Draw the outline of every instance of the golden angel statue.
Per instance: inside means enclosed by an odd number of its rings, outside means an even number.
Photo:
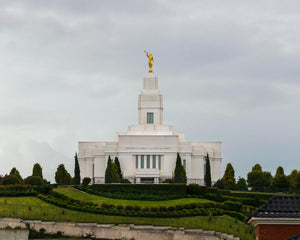
[[[152,72],[153,58],[152,54],[150,53],[149,55],[148,52],[144,51],[145,52],[147,57],[148,57],[149,71],[150,72]]]

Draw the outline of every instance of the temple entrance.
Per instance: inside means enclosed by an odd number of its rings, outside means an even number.
[[[141,178],[141,183],[145,183],[148,184],[146,183],[153,184],[154,182],[154,178]]]

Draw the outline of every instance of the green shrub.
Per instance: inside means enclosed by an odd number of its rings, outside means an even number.
[[[33,185],[39,186],[44,184],[44,180],[40,177],[36,176],[30,176],[26,178],[24,182],[26,183],[24,184]]]
[[[125,184],[131,184],[131,182],[127,179],[122,179],[121,178],[120,183]]]
[[[183,197],[186,195],[186,185],[184,184],[174,184],[170,185],[160,184],[95,184],[91,186],[91,190],[95,190],[99,192],[119,192],[124,193],[122,192],[131,193],[143,193],[164,194],[169,195],[167,194],[179,195]]]
[[[242,210],[243,206],[243,204],[238,202],[229,201],[225,201],[224,204],[225,209],[239,212]]]
[[[86,186],[90,184],[91,180],[92,179],[88,177],[84,177],[86,178],[83,178],[82,183],[83,186]]]

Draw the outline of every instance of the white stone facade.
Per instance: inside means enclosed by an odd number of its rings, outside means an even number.
[[[110,155],[112,160],[117,156],[119,160],[124,177],[128,179],[133,183],[159,183],[165,179],[172,178],[175,167],[177,153],[179,153],[186,171],[188,183],[193,183],[204,184],[204,174],[205,164],[204,157],[208,152],[210,159],[212,183],[216,181],[221,177],[221,164],[222,160],[221,147],[221,142],[186,142],[183,133],[174,133],[172,127],[163,124],[163,98],[158,89],[158,78],[152,73],[148,73],[144,78],[144,86],[138,98],[138,110],[139,120],[138,125],[129,126],[127,133],[116,133],[116,142],[79,142],[78,151],[78,155],[81,174],[81,178],[88,177],[92,178],[95,183],[104,183],[104,177],[108,158]]]

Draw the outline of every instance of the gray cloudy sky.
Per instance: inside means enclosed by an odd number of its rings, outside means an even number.
[[[137,122],[137,97],[142,87],[142,79],[147,71],[147,61],[143,51],[148,50],[154,54],[154,72],[158,75],[160,91],[164,96],[164,123],[173,125],[175,131],[184,132],[188,141],[223,141],[223,170],[228,162],[232,163],[238,176],[244,177],[254,164],[259,162],[265,170],[274,172],[278,165],[282,165],[288,174],[294,167],[299,169],[300,121],[299,103],[300,99],[299,67],[300,59],[300,1],[294,1],[105,1],[21,1],[1,0],[0,5],[0,158],[1,165],[0,174],[8,173],[15,165],[24,177],[31,174],[33,163],[38,162],[42,165],[46,178],[53,180],[56,167],[60,163],[64,163],[73,175],[73,157],[77,147],[77,142],[87,140],[114,141],[115,132],[126,131],[128,126]]]

